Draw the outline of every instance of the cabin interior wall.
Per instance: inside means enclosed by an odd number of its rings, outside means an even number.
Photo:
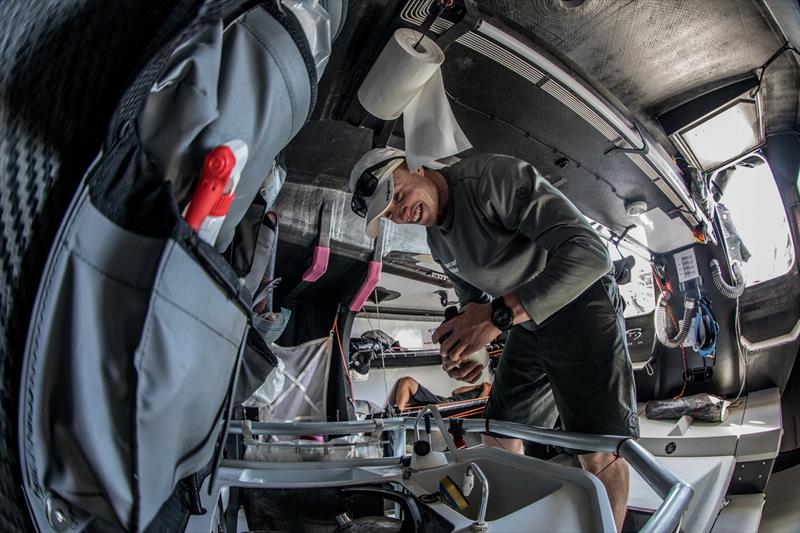
[[[786,387],[783,391],[781,401],[782,417],[784,432],[781,442],[781,446],[780,451],[783,453],[800,450],[800,368],[796,364],[788,380]],[[800,452],[796,452],[795,455],[800,462]]]
[[[694,251],[702,282],[701,293],[709,298],[720,327],[715,359],[704,361],[691,347],[671,349],[658,344],[655,353],[653,399],[671,398],[680,393],[683,388],[684,378],[684,356],[686,370],[686,386],[683,393],[687,395],[703,392],[709,392],[722,395],[736,395],[740,386],[740,358],[735,342],[735,302],[722,296],[714,286],[708,263],[714,258],[724,262],[720,249],[714,246],[695,245],[691,247]],[[682,317],[684,293],[680,292],[677,271],[672,253],[665,256],[668,277],[674,290],[670,310],[676,321]],[[704,365],[712,367],[712,374],[707,382],[699,378]],[[690,296],[697,296],[696,289],[690,289]],[[674,335],[675,329],[668,332]]]
[[[573,124],[560,114],[565,111],[534,87],[524,83],[518,75],[457,44],[450,49],[443,69],[449,86],[457,96],[470,95],[469,104],[511,120],[558,146],[570,146],[575,133],[583,133],[583,123]],[[348,17],[355,24],[348,24],[334,47],[329,66],[320,83],[320,95],[313,118],[353,119],[347,114],[355,104],[355,88],[396,23],[402,1],[349,2]],[[561,186],[568,195],[596,218],[613,227],[619,225],[622,201],[601,182],[579,169],[558,167],[551,152],[507,128],[454,104],[454,111],[478,150],[516,153],[533,161],[553,182],[566,178]],[[345,186],[347,169],[353,160],[371,144],[373,132],[369,120],[366,128],[358,128],[343,122],[325,120],[313,123],[293,144],[304,156],[291,158],[290,167],[303,167],[292,180],[340,189]],[[685,394],[707,390],[732,396],[738,392],[743,371],[737,348],[734,322],[735,304],[715,291],[707,263],[713,256],[725,263],[720,250],[710,246],[695,246],[706,294],[710,297],[723,332],[719,339],[714,374],[709,383],[689,383]],[[781,188],[796,245],[800,218],[800,203],[797,199],[797,181],[800,153],[800,137],[793,133],[770,136],[765,149]],[[637,371],[637,384],[640,399],[671,397],[681,390],[684,375],[681,351],[657,346],[653,377]],[[783,386],[796,354],[797,344],[758,354],[747,354],[749,368],[746,390],[775,385]],[[589,167],[602,175],[618,176],[614,183],[627,199],[640,184],[637,175],[603,157],[592,157]],[[325,332],[331,325],[327,318],[311,325],[290,324],[287,333],[298,339]],[[319,314],[332,319],[336,307],[325,304],[327,291],[315,290],[307,297],[322,310]],[[546,128],[548,124],[572,125],[571,136],[559,137]],[[577,59],[587,51],[579,45],[585,34],[567,48],[567,57]],[[685,349],[688,368],[702,366],[702,359],[690,349]],[[499,2],[506,10],[513,4],[517,10],[538,9],[531,3]],[[361,278],[347,268],[330,278],[337,283],[347,277]],[[635,112],[650,108],[657,104],[657,99],[632,106]],[[536,24],[545,26],[550,14],[537,13]],[[674,261],[667,255],[670,277],[676,278]],[[319,148],[311,157],[304,157],[309,147]],[[334,137],[338,140],[336,150],[328,150]],[[602,147],[593,145],[592,153],[602,154]],[[497,99],[497,87],[503,87],[503,98]],[[678,304],[673,311],[677,316],[682,310]],[[796,291],[788,296],[798,300]],[[400,134],[402,129],[399,123],[395,133]],[[588,157],[585,150],[577,155]],[[767,53],[773,48],[764,44]],[[598,76],[593,67],[589,73]],[[335,301],[344,301],[339,294]],[[476,69],[484,75],[475,76]]]
[[[634,374],[637,402],[644,402],[657,399],[657,395],[659,386],[660,372],[656,371],[656,367],[652,365],[653,371],[652,375],[645,370],[647,369],[636,370]],[[657,358],[659,354],[655,351],[660,348],[655,348],[654,354]]]
[[[771,387],[784,389],[796,360],[798,341],[755,352],[749,352],[743,348],[740,356],[735,325],[736,303],[720,294],[714,286],[709,267],[710,260],[715,258],[725,264],[720,246],[693,246],[703,282],[702,292],[711,299],[714,312],[721,327],[712,378],[708,384],[688,382],[684,394],[691,394],[704,391],[730,396],[737,394],[744,380],[744,393]],[[740,299],[740,315],[742,334],[751,341],[764,340],[788,332],[800,317],[798,266],[796,262],[792,271],[783,276],[747,289]],[[793,132],[769,137],[765,152],[777,181],[789,220],[796,251],[800,225],[800,198],[798,194],[798,177],[800,173],[800,136]],[[684,374],[681,350],[656,346],[655,376],[638,375],[639,399],[672,397],[682,389]],[[691,348],[684,348],[687,368],[702,367],[702,360]],[[678,280],[673,256],[669,253],[666,258],[668,276],[672,280]],[[673,302],[672,311],[677,320],[682,314],[682,295]],[[677,291],[677,281],[672,283]]]
[[[366,263],[337,253],[332,253],[329,260],[328,272],[316,282],[308,286],[290,302],[281,302],[301,280],[302,274],[311,262],[310,243],[306,246],[283,242],[279,245],[278,254],[279,260],[276,266],[276,276],[283,278],[277,296],[279,304],[291,310],[292,315],[284,332],[276,343],[282,346],[295,346],[311,340],[333,335],[333,350],[329,375],[328,388],[327,417],[332,421],[354,419],[354,413],[350,383],[344,361],[349,361],[349,332],[352,325],[352,315],[346,308],[364,277],[366,270]],[[308,249],[305,255],[300,249]]]
[[[800,319],[800,267],[797,260],[800,237],[800,196],[798,192],[798,177],[800,173],[800,136],[796,131],[783,134],[769,136],[764,151],[776,181],[786,212],[795,249],[795,262],[791,270],[784,275],[746,289],[740,300],[740,313],[743,336],[753,343],[782,336],[793,329]],[[754,390],[768,386],[777,386],[783,392],[796,361],[800,340],[795,340],[766,349],[747,353],[748,379],[746,390]]]

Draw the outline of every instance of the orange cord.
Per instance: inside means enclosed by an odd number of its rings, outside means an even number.
[[[474,399],[470,399],[462,400],[451,402],[445,402],[437,404],[433,404],[438,408],[447,407],[451,407],[472,402],[477,399],[481,399],[488,398],[488,396],[481,396]],[[412,411],[422,407],[416,405],[414,406],[409,406],[407,410],[401,411],[401,415],[408,411]],[[485,409],[485,403],[476,407],[471,407],[467,408],[465,412],[475,409]]]
[[[472,415],[481,413],[485,410],[485,406],[482,406],[475,408],[458,413],[451,415],[452,418],[464,418]]]

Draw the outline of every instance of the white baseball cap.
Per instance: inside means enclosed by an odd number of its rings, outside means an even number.
[[[366,219],[366,225],[365,232],[370,239],[376,238],[380,230],[380,219],[390,207],[394,192],[393,187],[392,172],[404,162],[406,157],[404,151],[389,147],[372,149],[363,155],[354,166],[350,175],[349,190],[354,193],[351,206],[354,212]]]

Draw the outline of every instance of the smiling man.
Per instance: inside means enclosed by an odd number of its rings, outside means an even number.
[[[461,305],[461,314],[438,327],[432,339],[441,343],[443,367],[451,377],[472,383],[480,377],[483,367],[464,358],[505,331],[509,334],[496,373],[485,416],[542,427],[552,427],[559,415],[564,431],[639,437],[632,368],[627,349],[621,299],[611,272],[611,261],[603,241],[576,207],[527,163],[516,158],[490,154],[472,156],[439,171],[426,168],[408,169],[403,151],[381,147],[365,154],[351,171],[352,209],[366,220],[366,234],[376,238],[382,217],[396,223],[425,225],[431,253],[453,283]],[[598,475],[607,489],[618,531],[626,511],[629,471],[625,461],[605,452],[579,455],[583,468]],[[522,453],[520,440],[486,437],[487,444]]]

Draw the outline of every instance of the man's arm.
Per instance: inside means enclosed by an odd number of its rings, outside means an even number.
[[[454,274],[437,261],[452,284],[461,308],[470,303],[487,303],[491,301],[489,295]]]
[[[511,308],[513,316],[513,324],[518,324],[532,320],[531,319],[530,315],[517,296],[514,291],[503,296],[504,301],[507,306]]]
[[[474,385],[468,385],[459,387],[455,389],[451,392],[451,396],[455,396],[456,394],[460,394],[469,392],[483,387],[483,384],[478,384]]]
[[[572,202],[551,185],[529,164],[515,158],[498,157],[488,165],[481,183],[485,214],[493,220],[511,230],[517,231],[548,251],[549,256],[545,268],[535,277],[503,298],[514,311],[514,322],[519,323],[531,319],[538,325],[571,302],[611,269],[611,260],[604,242]]]
[[[605,244],[586,219],[569,200],[553,187],[529,164],[512,157],[498,156],[488,163],[482,175],[479,197],[484,199],[484,215],[495,223],[520,233],[548,252],[547,264],[539,274],[504,297],[507,305],[512,308],[515,324],[530,320],[538,325],[571,302],[611,269],[611,261]],[[501,331],[491,324],[491,310],[488,304],[466,305],[463,313],[440,327],[434,332],[433,339],[435,343],[444,335],[450,333],[450,337],[442,344],[443,366],[453,378],[473,382],[479,378],[480,368],[473,365],[461,365],[460,358],[494,339]]]

